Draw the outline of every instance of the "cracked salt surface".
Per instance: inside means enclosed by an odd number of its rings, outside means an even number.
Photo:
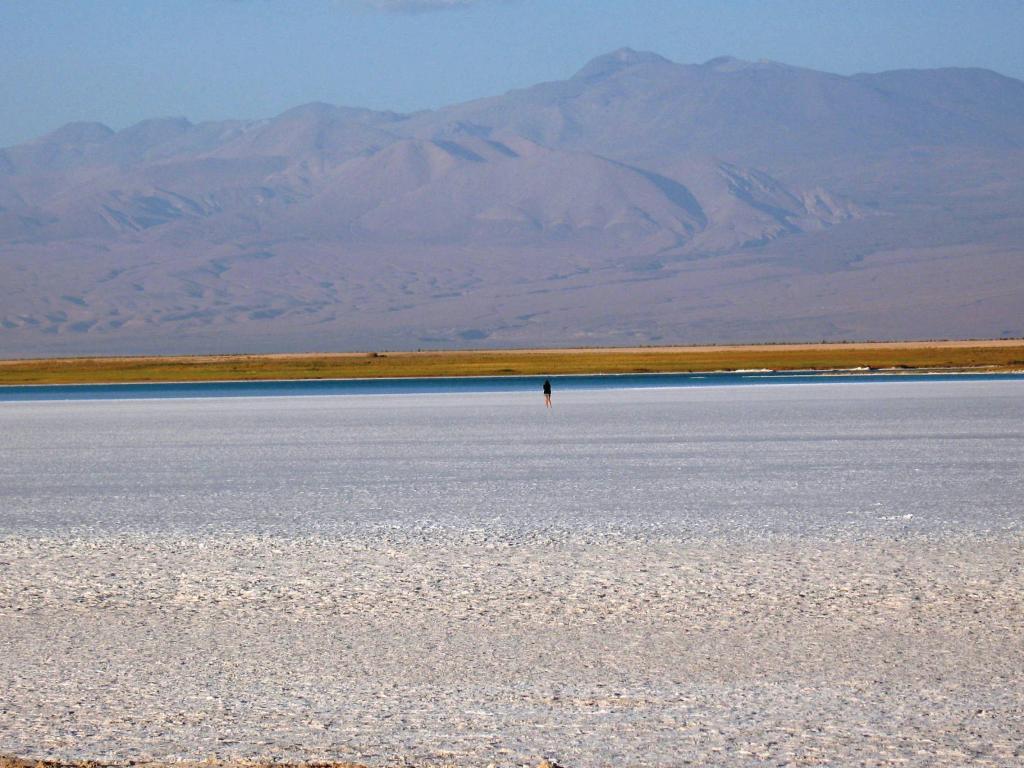
[[[128,759],[350,759],[372,764],[516,765],[549,756],[571,765],[786,764],[1017,765],[1024,731],[1024,582],[1021,500],[1024,496],[1024,389],[1019,382],[956,382],[563,393],[548,414],[539,395],[505,394],[0,404],[0,750],[36,757]]]

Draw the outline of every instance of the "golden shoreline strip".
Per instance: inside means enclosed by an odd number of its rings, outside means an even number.
[[[229,381],[291,379],[384,378],[415,377],[700,372],[752,369],[792,370],[869,368],[938,369],[1009,371],[1024,369],[1024,339],[998,340],[888,342],[556,349],[464,350],[452,351],[306,353],[292,354],[26,359],[0,360],[0,385]]]

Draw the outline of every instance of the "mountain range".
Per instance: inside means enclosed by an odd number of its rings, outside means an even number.
[[[779,64],[722,58],[695,65],[675,63],[655,54],[623,49],[594,59],[568,79],[431,111],[401,114],[313,103],[268,119],[194,123],[182,118],[148,120],[117,132],[99,123],[73,123],[28,143],[0,150],[0,357],[103,354],[293,351],[1024,336],[1024,82],[981,69],[912,70],[842,76]]]

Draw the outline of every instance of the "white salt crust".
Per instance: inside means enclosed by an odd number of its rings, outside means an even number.
[[[1020,765],[1024,722],[1024,532],[1024,389],[1018,381],[555,393],[555,411],[545,412],[541,395],[405,396],[0,404],[0,751],[38,757],[117,760],[353,760],[372,765],[519,765],[549,756],[566,765]]]

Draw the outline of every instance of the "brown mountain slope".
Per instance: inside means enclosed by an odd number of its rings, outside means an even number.
[[[528,345],[1024,335],[1024,83],[980,70],[940,70],[843,77],[780,65],[717,59],[702,65],[678,65],[653,54],[623,50],[595,59],[568,80],[412,116],[311,103],[268,120],[194,124],[182,119],[150,120],[117,133],[97,124],[73,124],[25,145],[0,150],[0,355],[253,351],[465,345]]]

